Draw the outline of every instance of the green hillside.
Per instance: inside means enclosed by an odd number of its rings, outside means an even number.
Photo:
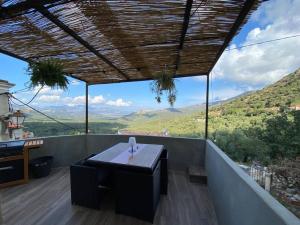
[[[221,105],[211,108],[209,124],[210,136],[221,148],[235,160],[245,162],[255,160],[262,161],[266,163],[286,157],[291,158],[300,155],[300,110],[296,111],[295,108],[300,97],[300,69],[286,76],[277,82],[263,89]]]
[[[283,78],[279,81],[261,90],[236,98],[231,101],[220,104],[210,107],[209,120],[209,129],[211,133],[220,130],[231,130],[239,128],[244,128],[251,127],[256,124],[260,124],[265,119],[270,116],[277,115],[280,107],[288,107],[298,101],[300,97],[300,70],[297,71]],[[198,109],[194,107],[193,110],[184,111],[182,108],[180,112],[165,113],[167,112],[150,112],[131,115],[126,129],[132,131],[144,131],[156,133],[167,129],[171,136],[190,136],[192,137],[203,136],[204,128],[204,114],[203,107]]]
[[[231,113],[246,115],[256,115],[265,112],[272,112],[280,107],[286,106],[289,107],[292,103],[299,102],[300,96],[300,69],[299,69],[293,73],[286,76],[277,82],[263,89],[246,96],[237,99],[227,103],[221,107],[217,107],[212,111],[221,110],[223,115],[226,114],[233,114]]]
[[[211,119],[210,124],[212,132],[221,128],[231,129],[253,127],[254,125],[261,124],[263,120],[276,115],[279,113],[280,108],[288,108],[294,104],[300,97],[300,68],[298,70],[284,77],[277,82],[263,89],[241,97],[234,100],[210,109],[210,115]]]
[[[299,104],[300,94],[300,69],[286,76],[277,82],[261,90],[244,95],[232,100],[210,107],[209,116],[209,135],[216,143],[232,157],[236,160],[243,161],[247,161],[254,158],[266,159],[266,155],[271,156],[268,158],[277,158],[281,156],[286,156],[285,151],[294,156],[298,151],[295,146],[300,150],[300,140],[297,134],[298,130],[300,134],[300,127],[297,123],[300,111],[293,110],[295,105]],[[168,116],[158,113],[150,119],[143,116],[134,117],[124,130],[136,133],[140,132],[157,134],[167,130],[170,136],[197,137],[204,137],[204,130],[205,116],[203,110],[192,110],[187,113],[182,114],[174,113]],[[273,139],[279,140],[283,143],[272,144]],[[278,131],[278,133],[271,134],[270,131]],[[280,135],[285,132],[286,138]],[[290,128],[290,133],[284,131]]]

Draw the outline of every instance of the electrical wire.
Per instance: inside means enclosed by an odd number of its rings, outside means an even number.
[[[28,81],[24,83],[24,86],[25,88],[18,90],[17,90],[13,92],[10,93],[13,94],[14,94],[22,92],[26,92],[30,90],[31,89],[30,85],[30,81]]]
[[[22,93],[25,92],[29,91],[29,89],[31,88],[27,87],[13,92],[10,93],[13,94],[14,94],[22,92]]]
[[[300,37],[300,34],[295,34],[297,35],[288,36],[280,38],[267,40],[265,41],[249,44],[233,48],[224,49],[226,50],[224,51],[229,51],[233,50],[240,49],[256,45],[259,45],[272,42],[283,40],[291,38]],[[204,9],[210,0],[202,0],[198,5],[195,10],[194,10],[190,16],[190,18],[194,16],[195,13],[199,13],[198,10],[199,8],[203,6],[202,4],[204,3]],[[199,17],[199,21],[201,24],[200,17],[201,16],[198,16]],[[190,28],[194,26],[192,24],[192,26]]]
[[[23,105],[29,104],[36,98],[39,93],[43,88],[45,86],[41,86],[40,88],[30,100],[26,103],[22,105],[21,105],[14,103],[18,106],[25,106]],[[17,92],[13,92],[10,94],[14,94]]]
[[[14,99],[21,103],[22,104],[37,112],[46,117],[49,119],[50,119],[64,126],[70,128],[68,129],[76,130],[80,132],[81,132],[80,130],[75,128],[60,121],[40,111],[34,108],[26,103],[25,103],[14,96],[13,95],[9,95],[9,97]]]
[[[227,51],[238,49],[241,49],[247,47],[253,46],[255,45],[259,45],[272,42],[283,40],[291,38],[300,37],[300,34],[295,35],[289,36],[288,36],[280,38],[267,40],[265,41],[254,43],[246,45],[243,45],[238,47],[226,49],[224,50]]]
[[[40,88],[36,93],[31,99],[32,100],[28,100],[30,101],[25,104],[30,104],[36,97],[43,88],[45,86],[41,86]]]
[[[190,16],[190,18],[193,17],[193,16],[202,5],[202,3],[206,0],[202,0],[193,12]],[[207,4],[207,1],[206,2]]]
[[[194,15],[195,14],[197,13],[199,22],[201,25],[201,20],[200,15],[201,15],[199,11],[197,10],[201,7],[203,7],[203,9],[204,11],[206,7],[210,0],[201,0],[201,1],[196,8],[192,13],[189,18],[191,19]],[[199,24],[196,23],[194,24],[193,24],[188,28],[191,28]]]
[[[24,105],[25,104],[22,105],[17,103],[13,100],[11,99],[13,98],[9,98],[9,102],[10,102],[19,107],[23,107]],[[12,111],[13,113],[13,110]]]

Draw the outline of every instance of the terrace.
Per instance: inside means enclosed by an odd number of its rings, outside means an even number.
[[[32,180],[27,184],[1,190],[1,205],[4,224],[149,224],[143,221],[115,213],[109,197],[100,210],[93,210],[71,204],[69,174],[68,166],[94,153],[99,153],[118,143],[128,141],[129,135],[96,135],[88,134],[88,86],[99,84],[149,80],[166,65],[172,70],[176,78],[204,75],[207,79],[206,102],[209,96],[209,75],[219,58],[234,36],[260,2],[255,0],[233,1],[195,1],[191,0],[181,1],[68,1],[64,0],[50,1],[15,1],[9,0],[1,2],[0,13],[0,52],[28,62],[50,58],[58,58],[62,60],[66,70],[72,77],[86,82],[86,134],[74,136],[44,137],[44,145],[38,150],[31,150],[30,158],[46,155],[54,155],[54,169],[50,176],[37,180]],[[205,139],[195,139],[147,136],[137,136],[137,143],[156,144],[163,145],[169,152],[169,194],[161,197],[153,224],[218,224],[222,225],[249,224],[299,224],[299,220],[273,198],[249,177],[212,142],[208,138],[208,104],[206,104],[206,116]],[[205,168],[207,176],[207,186],[189,182],[186,170],[192,166]]]

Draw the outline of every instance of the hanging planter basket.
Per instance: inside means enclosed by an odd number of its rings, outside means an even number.
[[[52,88],[59,88],[65,90],[66,90],[69,83],[69,82],[66,76],[68,75],[64,70],[64,69],[63,65],[61,61],[57,59],[47,59],[47,60],[36,62],[30,63],[27,71],[30,76],[31,84],[30,86],[33,88],[39,86],[43,87],[44,86],[48,86]]]
[[[171,106],[173,106],[176,100],[176,94],[177,92],[174,78],[171,72],[170,74],[165,66],[165,68],[164,71],[158,74],[157,74],[156,78],[151,84],[151,88],[152,92],[156,94],[155,100],[156,99],[159,104],[161,102],[162,94],[166,93],[168,97],[168,101]]]

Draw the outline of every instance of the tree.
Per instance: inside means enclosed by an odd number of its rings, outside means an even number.
[[[265,129],[259,132],[262,140],[270,146],[270,157],[273,159],[286,158],[290,158],[295,157],[300,154],[300,111],[295,111],[289,112],[286,110],[282,109],[280,114],[276,116],[265,121],[266,126]]]

